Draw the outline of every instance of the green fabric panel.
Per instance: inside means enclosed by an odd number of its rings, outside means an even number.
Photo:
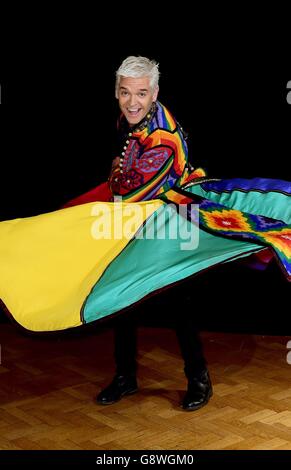
[[[183,279],[191,275],[218,263],[225,262],[232,258],[245,256],[249,252],[259,251],[263,248],[256,244],[218,237],[198,229],[199,237],[199,243],[198,248],[191,250],[181,250],[181,243],[186,242],[180,237],[173,239],[153,239],[149,240],[137,238],[133,239],[114,261],[108,267],[92,290],[83,308],[84,321],[90,322],[110,315],[138,301],[147,295],[170,284]],[[164,205],[149,218],[142,230],[143,235],[147,226],[153,226],[156,212],[162,214],[168,206]],[[192,223],[183,218],[183,222],[189,231],[192,227]],[[173,217],[178,220],[182,218],[175,210]],[[169,220],[166,225],[169,230]]]
[[[261,215],[275,219],[281,220],[287,224],[291,224],[291,213],[290,196],[275,192],[268,192],[252,191],[246,192],[235,190],[228,192],[217,193],[213,191],[205,191],[201,185],[195,185],[186,189],[187,191],[215,202],[226,206],[232,208],[257,215]]]

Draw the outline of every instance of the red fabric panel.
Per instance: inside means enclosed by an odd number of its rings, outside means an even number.
[[[107,182],[103,183],[102,183],[96,187],[89,191],[69,201],[62,206],[62,208],[72,207],[73,206],[85,204],[91,202],[100,201],[107,202],[111,199],[112,195],[112,194],[109,187]]]

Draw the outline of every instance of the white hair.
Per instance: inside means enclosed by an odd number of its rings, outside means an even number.
[[[119,85],[121,77],[135,77],[133,78],[149,77],[150,81],[150,86],[153,92],[158,86],[159,80],[160,71],[159,73],[159,65],[156,61],[140,56],[129,56],[122,62],[116,73],[115,94],[118,99],[118,95]]]

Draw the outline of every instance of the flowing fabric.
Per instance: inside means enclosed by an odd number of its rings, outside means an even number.
[[[285,181],[257,178],[250,180],[243,179],[217,180],[207,178],[203,169],[195,169],[188,163],[188,152],[185,133],[168,109],[156,101],[142,121],[132,128],[122,115],[119,122],[120,138],[120,155],[114,159],[108,181],[69,202],[60,210],[38,216],[0,222],[0,298],[11,317],[25,329],[37,332],[63,330],[106,318],[140,301],[149,295],[217,264],[249,257],[263,268],[274,256],[288,281],[291,273],[291,223],[290,202],[291,184]],[[121,197],[122,201],[113,202],[115,195]]]
[[[87,202],[86,197],[82,203],[53,212],[23,219],[16,219],[0,223],[0,298],[16,322],[26,329],[34,332],[63,330],[99,320],[112,315],[134,304],[147,296],[212,266],[248,256],[268,248],[274,254],[285,275],[286,279],[290,280],[291,239],[291,209],[290,202],[291,184],[284,181],[257,178],[252,180],[238,179],[207,182],[191,181],[180,188],[170,189],[162,194],[158,199],[140,202]],[[106,201],[106,184],[93,190],[95,196],[102,193]],[[169,235],[173,226],[181,228],[174,238]],[[178,210],[180,205],[186,209],[183,213]],[[193,233],[195,234],[195,244],[191,245]],[[188,242],[188,249],[182,248]]]

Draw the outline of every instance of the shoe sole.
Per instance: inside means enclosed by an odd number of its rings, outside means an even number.
[[[123,397],[127,395],[131,395],[137,392],[138,390],[138,388],[136,389],[125,392],[122,394],[121,395],[119,399],[112,401],[108,402],[110,401],[105,402],[96,400],[97,404],[104,405],[111,405],[120,401]]]

